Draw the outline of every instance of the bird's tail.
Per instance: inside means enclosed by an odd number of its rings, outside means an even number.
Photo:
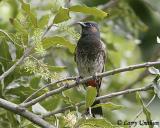
[[[94,115],[98,115],[102,116],[103,115],[102,111],[102,107],[94,107],[96,108],[91,108],[91,112],[93,116],[94,117],[96,116]],[[92,106],[93,106],[100,103],[100,100],[98,100],[94,102]]]

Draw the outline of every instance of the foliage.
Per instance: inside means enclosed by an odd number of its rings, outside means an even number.
[[[151,120],[151,114],[145,106],[142,99],[141,98],[140,94],[138,93],[136,93],[136,97],[139,102],[142,106],[143,110],[143,112],[146,116],[147,123],[148,122],[152,121]],[[153,125],[149,125],[149,128],[153,128]]]
[[[40,88],[51,82],[65,78],[68,76],[77,76],[77,71],[74,59],[74,51],[76,43],[80,36],[80,27],[74,23],[81,20],[88,21],[94,21],[98,23],[100,28],[102,40],[107,46],[107,61],[105,66],[106,70],[110,70],[116,68],[147,61],[154,61],[158,60],[160,53],[159,54],[160,42],[159,36],[160,31],[159,6],[160,4],[158,0],[153,0],[156,2],[151,2],[148,0],[137,0],[133,1],[129,0],[119,0],[112,8],[102,8],[109,2],[96,0],[92,1],[86,0],[87,1],[53,0],[0,0],[0,7],[0,76],[8,69],[23,55],[26,48],[34,46],[34,48],[21,64],[8,76],[0,82],[0,97],[12,102],[19,104],[23,102],[28,97]],[[154,107],[160,103],[159,98],[156,102],[149,110],[144,104],[155,92],[160,97],[159,80],[153,82],[154,86],[154,91],[149,92],[145,92],[142,94],[143,100],[139,94],[137,94],[137,98],[140,104],[137,104],[136,99],[132,94],[113,99],[109,102],[103,103],[92,107],[97,107],[102,106],[103,108],[104,115],[101,119],[88,117],[84,118],[83,115],[87,107],[91,106],[95,99],[96,95],[95,88],[89,87],[85,90],[81,85],[50,97],[27,109],[37,114],[45,114],[50,111],[55,111],[71,105],[73,109],[69,111],[46,118],[47,121],[53,124],[57,124],[61,127],[74,128],[83,128],[96,127],[113,128],[117,127],[117,120],[123,120],[132,121],[134,116],[138,112],[137,109],[142,106],[145,117],[141,115],[140,120],[160,120],[158,115],[160,114]],[[124,73],[103,79],[100,95],[102,95],[121,90],[131,85],[137,87],[141,87],[151,83],[154,78],[159,76],[159,67],[152,68],[151,67],[143,77],[144,70],[140,70]],[[26,128],[35,128],[39,127],[20,116],[1,108],[0,109],[0,127],[13,128],[23,127]],[[51,90],[62,86],[63,84],[55,84],[42,90],[33,97],[35,98]],[[86,102],[85,106],[75,107],[75,104],[85,100]],[[143,16],[140,15],[144,10],[139,9],[139,5],[145,9]],[[68,83],[72,83],[72,81],[63,81]],[[145,42],[152,42],[149,44]]]
[[[94,102],[97,94],[96,88],[92,87],[93,86],[88,86],[87,88],[86,101],[86,108],[90,107]]]

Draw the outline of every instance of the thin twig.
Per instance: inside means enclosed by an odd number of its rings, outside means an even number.
[[[44,32],[42,36],[42,40],[48,32],[49,32],[52,27],[53,26],[58,27],[58,26],[52,23],[52,24],[49,25]]]
[[[138,117],[142,114],[143,110],[143,107],[136,115],[133,121],[134,123]],[[147,108],[153,101],[155,99],[156,95],[155,94],[145,107]],[[131,128],[133,125],[132,123],[129,127]]]
[[[85,78],[84,78],[77,83],[78,82],[75,82],[71,84],[66,84],[63,86],[54,90],[48,92],[30,101],[26,103],[22,103],[21,106],[26,107],[28,107],[35,104],[36,103],[41,101],[51,96],[59,93],[65,90],[67,90],[76,86],[77,85],[82,84],[88,81],[89,80],[96,78],[94,77],[96,76],[90,76]],[[97,74],[96,77],[98,78],[100,78],[116,74],[123,72],[129,71],[142,68],[149,67],[157,65],[160,65],[160,61],[156,61],[158,62],[149,62],[141,64],[133,65],[123,68],[119,68],[106,72]]]
[[[43,39],[44,37],[52,27],[53,25],[53,23],[47,27],[42,36]]]
[[[1,107],[15,113],[24,117],[29,120],[35,124],[36,124],[41,127],[46,128],[54,128],[56,127],[52,125],[47,122],[41,118],[37,115],[32,113],[33,112],[29,112],[29,111],[24,109],[24,108],[19,107],[18,105],[8,101],[1,98],[0,99],[0,107]]]
[[[100,100],[107,99],[115,97],[122,95],[130,94],[133,93],[143,91],[151,90],[152,88],[152,84],[149,85],[141,88],[129,89],[122,91],[116,92],[101,96],[97,97],[96,100]],[[60,113],[62,113],[67,110],[70,109],[72,109],[76,107],[74,106],[79,107],[85,104],[85,101],[83,101],[81,102],[74,105],[76,106],[71,105],[73,106],[68,106],[58,110],[49,112],[43,115],[42,114],[42,118],[45,118],[50,116],[53,115]]]
[[[69,78],[65,78],[51,83],[45,85],[36,91],[27,98],[23,103],[25,103],[29,101],[39,92],[45,88],[51,86],[52,84],[52,86],[59,83],[70,80],[74,80],[78,77],[67,77]]]

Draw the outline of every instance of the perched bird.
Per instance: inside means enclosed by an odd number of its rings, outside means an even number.
[[[78,22],[81,26],[82,29],[81,36],[77,44],[77,46],[75,50],[75,60],[77,64],[79,74],[80,78],[83,78],[89,76],[95,76],[97,72],[98,73],[102,73],[104,71],[105,57],[106,57],[105,53],[105,46],[103,42],[102,42],[100,38],[100,34],[99,29],[97,23],[93,22]],[[85,86],[91,86],[96,88],[97,90],[97,96],[99,96],[99,89],[101,85],[101,80],[103,79],[99,79],[95,78],[95,79],[90,80],[85,83]],[[91,111],[92,114],[95,118],[95,115],[102,115],[102,108],[100,107],[95,107],[97,108],[92,108]],[[100,103],[100,101],[95,101],[92,106],[93,106]],[[86,110],[89,111],[89,110],[90,109]]]

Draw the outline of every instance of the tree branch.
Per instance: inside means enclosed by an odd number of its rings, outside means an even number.
[[[67,77],[69,78],[65,78],[51,83],[47,84],[36,91],[27,98],[23,103],[25,103],[29,101],[39,92],[45,88],[51,86],[52,84],[52,86],[56,84],[70,80],[76,80],[77,77]]]
[[[130,94],[133,93],[143,91],[151,90],[153,88],[152,85],[152,84],[149,85],[141,88],[129,89],[122,91],[116,92],[101,96],[98,97],[94,100],[100,100],[107,99],[115,97],[122,95]],[[75,104],[75,106],[68,106],[64,108],[60,109],[56,111],[52,111],[47,113],[43,115],[42,114],[42,118],[45,118],[50,116],[53,115],[60,113],[62,113],[67,110],[70,109],[75,108],[76,105],[78,107],[79,107],[85,104],[85,101],[82,101],[82,102]]]
[[[138,78],[126,86],[121,89],[124,90],[125,90],[130,88],[137,84],[140,80],[141,81],[149,75],[149,71],[147,70],[143,71],[143,72],[139,74]],[[157,60],[160,56],[160,46],[158,47],[156,47],[152,54],[150,59],[148,60],[151,61],[157,61]]]
[[[25,58],[26,57],[27,57],[33,48],[32,46],[31,48],[27,48],[24,52],[23,56],[13,65],[6,71],[0,76],[0,81],[4,79],[6,77],[12,72],[13,72],[16,67],[20,64],[22,63]]]
[[[88,81],[89,80],[96,78],[94,77],[96,76],[91,76],[87,77],[81,80],[77,83],[78,82],[75,82],[71,84],[66,84],[63,86],[54,90],[48,92],[30,101],[26,103],[22,103],[21,106],[26,107],[28,107],[35,104],[36,103],[41,101],[45,99],[46,99],[46,98],[59,93],[65,90],[67,90],[76,86],[77,85],[82,84]],[[98,75],[95,77],[99,78],[100,78],[116,74],[123,72],[129,71],[142,68],[149,67],[157,65],[160,65],[160,61],[156,61],[158,62],[149,62],[141,64],[133,65],[123,68],[118,68],[107,72],[96,74]]]
[[[54,128],[56,127],[52,125],[47,122],[41,118],[37,115],[32,113],[27,110],[24,110],[26,109],[20,107],[17,105],[6,100],[0,98],[0,107],[1,107],[15,113],[16,114],[20,115],[24,117],[29,120],[35,124],[44,128]]]
[[[65,90],[75,87],[77,85],[82,84],[88,81],[89,80],[94,79],[94,76],[89,76],[91,77],[87,77],[81,80],[77,83],[78,82],[73,82],[75,83],[68,85],[70,84],[65,84],[65,85],[61,87],[46,93],[26,103],[25,103],[19,104],[24,107],[28,107],[37,103],[38,102],[43,100],[46,99],[46,98],[59,93]],[[157,65],[160,65],[160,61],[156,61],[158,62],[149,62],[141,64],[133,65],[123,68],[119,68],[106,72],[97,74],[97,76],[95,77],[100,78],[116,74],[123,72],[129,71],[142,68],[149,67]]]

